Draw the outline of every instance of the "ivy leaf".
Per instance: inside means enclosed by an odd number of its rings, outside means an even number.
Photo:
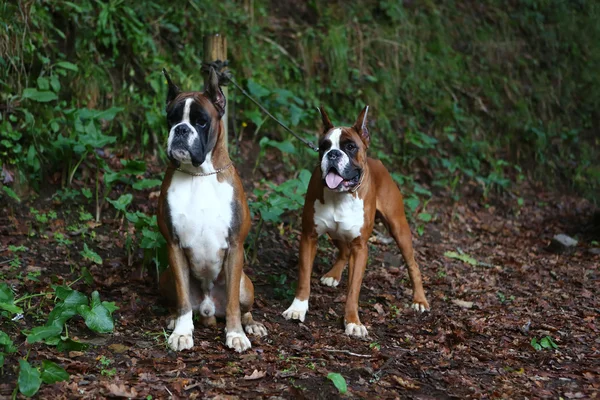
[[[114,323],[111,314],[104,304],[100,301],[100,297],[98,291],[93,291],[92,296],[91,307],[86,305],[82,305],[78,307],[78,312],[84,319],[87,326],[93,331],[99,333],[105,333],[112,332],[114,328]]]
[[[144,180],[139,180],[132,185],[133,189],[138,190],[142,190],[156,187],[161,185],[162,181],[158,179],[142,179]]]
[[[27,342],[31,344],[36,343],[45,339],[57,336],[62,332],[62,325],[52,324],[53,325],[36,327],[32,329],[30,334],[27,337]]]
[[[55,363],[51,361],[47,360],[42,360],[42,367],[41,378],[44,383],[51,384],[62,381],[65,381],[69,379],[69,374],[61,367]]]
[[[107,199],[118,211],[125,212],[127,207],[131,203],[133,199],[133,195],[128,193],[129,194],[124,194],[122,195],[116,200]]]
[[[66,61],[56,62],[55,66],[65,69],[73,71],[78,71],[78,66],[70,62]]]
[[[20,369],[18,378],[18,382],[19,390],[24,396],[29,397],[33,396],[38,391],[40,387],[42,382],[40,372],[37,368],[33,368],[25,359],[19,359]]]
[[[85,242],[84,245],[84,250],[79,253],[86,259],[89,260],[97,264],[101,265],[103,261],[100,255],[99,255],[94,251],[90,249],[89,248]]]
[[[344,394],[347,392],[347,386],[345,378],[340,374],[338,373],[328,373],[327,378],[331,380],[336,388],[338,389],[339,393]]]
[[[463,254],[460,254],[456,252],[450,251],[444,252],[444,256],[455,259],[457,259],[465,263],[475,266],[479,264],[477,260],[467,254],[461,253]]]
[[[28,88],[23,91],[22,97],[25,99],[30,99],[34,101],[41,102],[49,102],[57,99],[58,97],[54,92],[50,91],[39,91],[34,88]]]

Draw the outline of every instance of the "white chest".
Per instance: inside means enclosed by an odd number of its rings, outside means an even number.
[[[195,177],[176,171],[173,176],[167,197],[174,233],[179,239],[181,247],[188,250],[192,271],[198,278],[206,278],[210,281],[214,280],[220,271],[222,264],[223,250],[228,248],[228,236],[233,216],[232,205],[234,189],[228,182],[219,182],[215,175],[200,177]]]
[[[351,240],[359,236],[364,223],[364,202],[363,200],[348,193],[341,193],[331,192],[326,190],[324,194],[324,204],[317,199],[314,204],[314,221],[318,235],[327,233],[335,239]]]

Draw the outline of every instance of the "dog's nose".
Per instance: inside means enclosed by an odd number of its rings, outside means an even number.
[[[327,155],[328,159],[331,160],[335,160],[341,157],[342,155],[342,153],[338,150],[331,150]]]
[[[174,135],[177,136],[181,136],[189,134],[190,130],[186,125],[180,125],[174,128]]]

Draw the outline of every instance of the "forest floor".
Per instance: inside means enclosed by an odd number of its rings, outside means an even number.
[[[0,319],[0,328],[14,340],[18,352],[6,357],[0,381],[0,398],[10,397],[17,383],[18,357],[26,357],[33,365],[45,359],[58,363],[71,375],[68,381],[40,387],[38,398],[289,398],[326,399],[338,397],[439,399],[450,398],[598,398],[600,390],[600,267],[598,213],[586,200],[523,186],[519,190],[523,205],[508,205],[501,198],[486,204],[480,196],[466,195],[456,202],[443,193],[435,195],[426,208],[434,217],[419,237],[413,227],[413,241],[431,311],[421,314],[410,309],[412,294],[403,262],[396,244],[387,244],[385,230],[380,224],[370,246],[370,257],[360,296],[360,317],[369,330],[368,340],[349,338],[343,332],[342,319],[347,283],[346,272],[338,288],[322,287],[318,278],[331,267],[335,254],[331,244],[322,239],[313,272],[311,306],[304,323],[286,321],[281,315],[293,297],[292,283],[296,281],[299,229],[298,218],[279,226],[265,224],[258,243],[257,262],[244,268],[256,287],[254,318],[264,323],[270,333],[264,338],[250,337],[253,348],[240,355],[224,347],[223,322],[213,329],[196,324],[193,349],[176,353],[166,348],[166,310],[160,303],[154,273],[140,269],[140,259],[128,268],[121,219],[111,219],[115,210],[106,211],[102,226],[89,223],[88,241],[103,258],[102,266],[93,264],[79,256],[84,244],[80,236],[69,236],[66,227],[76,218],[77,205],[60,205],[45,195],[30,203],[0,205],[0,276],[19,296],[52,292],[51,285],[72,283],[82,275],[80,267],[86,265],[94,278],[91,286],[80,279],[71,287],[87,294],[98,289],[102,299],[116,302],[114,334],[92,334],[80,318],[69,322],[68,335],[90,345],[87,350],[62,353],[44,344],[28,345],[23,331],[42,324],[52,305],[52,295],[34,297],[20,305],[26,310],[21,320]],[[562,232],[580,240],[568,253],[556,254],[547,249],[553,236]],[[136,197],[132,206],[151,214],[156,210],[156,193],[145,192]],[[327,376],[331,371],[343,375],[349,390],[342,396]],[[41,226],[29,206],[41,213],[56,210],[57,218]],[[238,168],[249,193],[255,180],[250,168]],[[8,246],[24,246],[18,267],[10,263],[14,257]],[[74,242],[69,246],[56,245],[55,232],[62,232]],[[535,350],[531,343],[534,338],[548,347]]]

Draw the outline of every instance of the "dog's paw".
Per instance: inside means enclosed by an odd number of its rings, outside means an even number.
[[[191,332],[183,334],[179,333],[173,332],[170,336],[168,340],[168,344],[171,349],[175,351],[180,351],[193,348],[193,337]]]
[[[283,317],[287,320],[291,319],[294,320],[299,320],[302,322],[304,322],[307,310],[308,310],[308,300],[300,300],[295,298],[291,306],[287,310],[282,313]]]
[[[411,306],[411,308],[418,312],[422,313],[426,311],[430,311],[430,307],[426,299],[422,298],[424,299],[417,300],[419,299],[413,299],[413,303]]]
[[[245,328],[246,333],[261,337],[267,335],[267,330],[265,326],[261,323],[259,323],[254,321],[251,323],[246,325]]]
[[[339,280],[337,280],[333,277],[329,276],[322,276],[320,280],[321,284],[331,287],[337,287],[339,284]]]
[[[359,338],[364,338],[368,336],[368,332],[366,328],[363,324],[347,323],[345,329],[345,334],[351,336]]]
[[[227,332],[226,337],[226,343],[227,347],[233,349],[238,352],[242,352],[250,348],[251,348],[251,344],[249,340],[244,332],[237,332]]]

